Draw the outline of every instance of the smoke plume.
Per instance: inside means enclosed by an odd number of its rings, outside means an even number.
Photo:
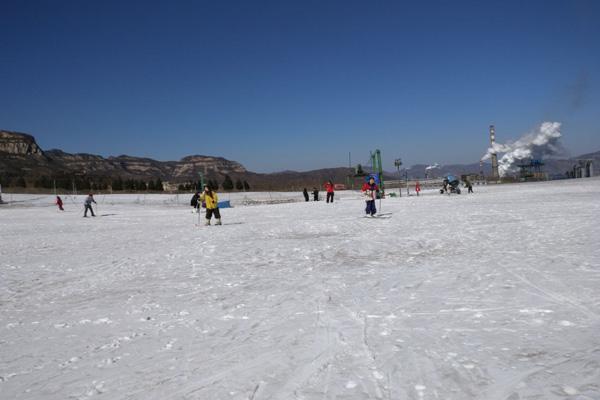
[[[498,154],[503,153],[502,157],[498,159],[498,167],[500,176],[505,176],[507,173],[515,171],[514,165],[516,161],[529,158],[540,160],[545,157],[557,155],[561,153],[563,149],[559,141],[561,135],[560,128],[562,123],[556,122],[544,122],[534,131],[526,134],[516,141],[503,144],[495,143],[494,146],[489,148],[487,152],[481,159],[486,160],[490,158],[493,153]]]

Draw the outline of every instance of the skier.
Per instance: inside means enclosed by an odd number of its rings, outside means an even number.
[[[204,192],[199,196],[200,203],[205,201],[206,209],[206,220],[205,225],[209,225],[213,214],[214,214],[216,220],[215,225],[222,225],[220,213],[218,206],[218,198],[217,194],[210,189],[206,184],[204,187]]]
[[[91,193],[90,192],[84,203],[85,209],[84,213],[84,217],[87,217],[87,211],[89,210],[91,213],[92,217],[95,217],[95,215],[91,205],[93,203],[97,204],[93,197],[93,194]]]
[[[468,193],[473,193],[472,185],[468,179],[466,180],[465,181],[465,185],[468,189]]]
[[[371,176],[368,181],[368,182],[363,185],[361,190],[365,196],[366,206],[365,212],[368,215],[374,216],[377,212],[375,204],[375,200],[379,189],[375,181],[374,177]]]
[[[315,201],[319,201],[319,190],[315,187],[313,187],[313,200]]]
[[[196,192],[191,199],[190,204],[190,206],[194,207],[194,211],[192,212],[200,212],[200,208],[201,202],[199,202],[200,194],[200,192]]]
[[[420,186],[419,181],[416,181],[415,186],[415,190],[417,194],[418,197],[421,190]]]
[[[326,203],[330,203],[329,202],[333,203],[334,195],[334,186],[331,180],[329,180],[324,186],[326,190],[327,194],[326,195]]]
[[[307,189],[308,188],[304,188],[303,193],[304,198],[307,203],[309,200],[309,195]]]
[[[58,207],[60,211],[64,211],[63,204],[63,202],[59,195],[56,196],[56,201],[55,203]]]
[[[443,186],[441,190],[440,188],[440,192],[441,194],[446,193],[450,194],[448,190],[449,182],[450,181],[446,178],[444,178],[443,182]]]

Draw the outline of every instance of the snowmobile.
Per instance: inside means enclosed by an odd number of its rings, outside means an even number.
[[[454,176],[453,175],[449,175],[444,178],[443,182],[443,186],[440,190],[440,194],[444,194],[445,193],[449,194],[453,193],[460,194],[461,192],[459,185],[460,181]]]

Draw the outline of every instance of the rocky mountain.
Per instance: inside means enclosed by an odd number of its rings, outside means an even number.
[[[16,155],[37,155],[41,156],[44,154],[37,144],[33,136],[26,134],[0,130],[0,152]]]

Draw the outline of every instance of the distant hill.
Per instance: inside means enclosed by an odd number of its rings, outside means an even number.
[[[253,190],[300,190],[304,187],[320,186],[330,178],[336,182],[345,182],[347,176],[354,171],[348,168],[333,168],[302,172],[289,171],[269,174],[261,174],[248,171],[238,162],[215,156],[193,155],[185,157],[178,161],[158,161],[153,159],[123,155],[107,158],[97,155],[82,153],[71,154],[57,149],[43,151],[37,144],[33,136],[21,132],[0,131],[0,184],[7,186],[32,186],[41,180],[45,182],[58,180],[70,182],[76,180],[109,182],[118,179],[126,180],[131,179],[147,181],[157,179],[176,186],[181,183],[198,182],[201,173],[206,180],[210,179],[222,183],[227,175],[234,181],[247,181]]]
[[[106,186],[117,180],[134,180],[147,181],[159,179],[174,189],[180,184],[198,181],[201,173],[206,180],[211,179],[221,184],[227,175],[234,181],[247,182],[252,190],[299,190],[303,188],[322,187],[323,183],[330,179],[337,183],[353,182],[355,188],[360,186],[362,178],[351,178],[355,169],[344,167],[320,169],[302,172],[288,171],[264,174],[249,171],[240,163],[220,157],[201,155],[193,155],[185,157],[178,161],[159,161],[147,158],[124,155],[106,158],[98,155],[80,153],[72,154],[56,149],[44,151],[37,144],[33,136],[23,133],[0,130],[0,183],[4,186],[37,186],[48,187],[49,182],[59,181],[64,189],[74,182],[101,182]],[[427,172],[430,177],[438,177],[448,174],[477,174],[481,171],[479,163],[465,164],[442,165],[435,169],[427,171],[427,165],[423,164],[414,165],[407,169],[409,178],[425,178]],[[592,159],[598,171],[600,171],[600,151],[562,160],[545,160],[545,170],[550,176],[561,177],[575,164],[577,159]],[[385,179],[399,179],[398,172],[384,172]],[[485,162],[482,169],[486,176],[491,175],[491,166]]]

